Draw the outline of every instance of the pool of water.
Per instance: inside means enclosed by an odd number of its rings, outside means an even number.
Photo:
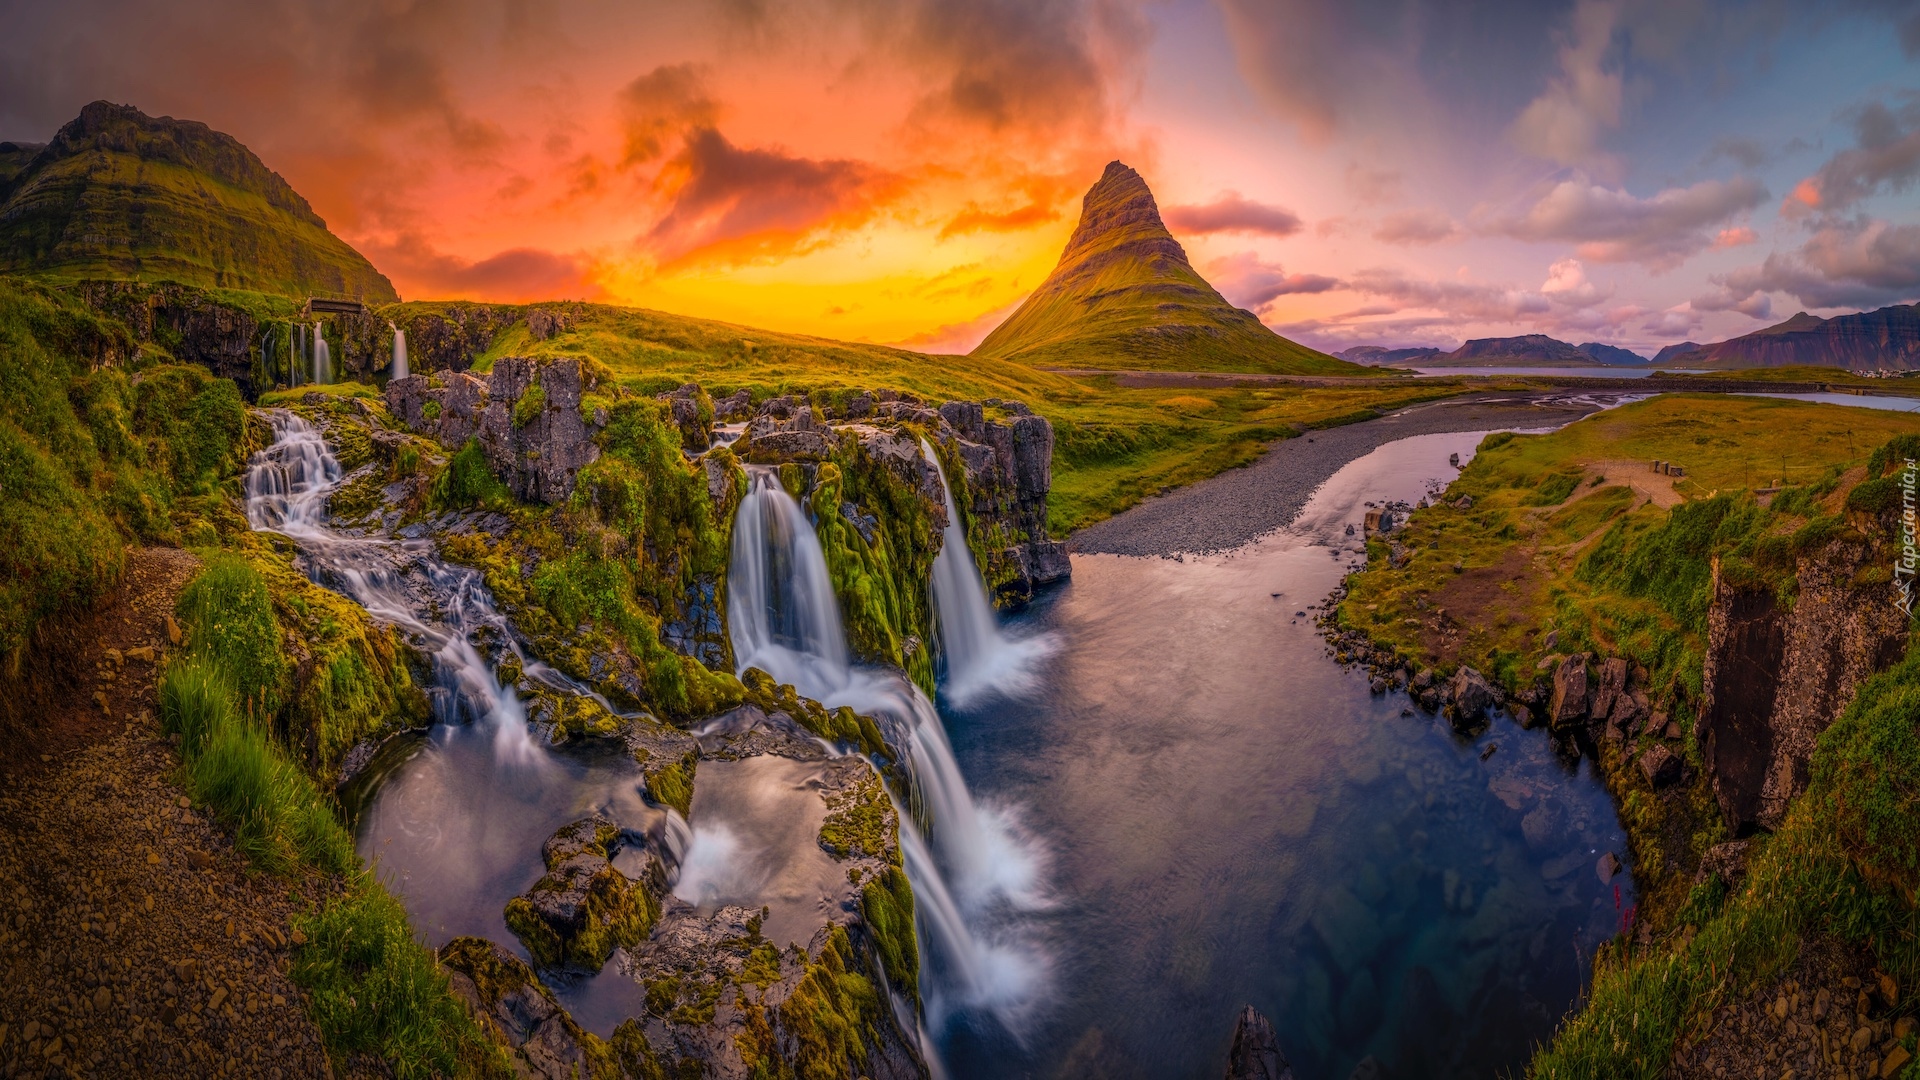
[[[1290,529],[1227,556],[1175,560],[1076,555],[1072,580],[1027,609],[1017,630],[1052,633],[1060,644],[1030,695],[947,712],[955,753],[976,793],[1017,815],[1042,848],[1048,903],[1029,928],[1051,971],[1046,992],[1019,1024],[962,1015],[947,1027],[946,1062],[954,1077],[1218,1077],[1240,1005],[1250,1003],[1268,1015],[1300,1076],[1342,1078],[1371,1054],[1395,1077],[1488,1077],[1518,1070],[1581,993],[1593,947],[1619,930],[1634,897],[1626,874],[1604,882],[1595,867],[1602,854],[1626,850],[1616,814],[1589,764],[1560,757],[1547,736],[1498,719],[1479,737],[1461,737],[1398,694],[1370,695],[1365,673],[1332,662],[1309,616],[1359,556],[1359,540],[1346,534],[1372,501],[1414,498],[1455,475],[1448,454],[1469,458],[1484,433],[1421,436],[1385,446],[1333,476]]]
[[[1907,397],[1834,393],[1754,393],[1740,396],[1755,396],[1814,403],[1823,403],[1882,410],[1912,412],[1920,411],[1920,399]]]

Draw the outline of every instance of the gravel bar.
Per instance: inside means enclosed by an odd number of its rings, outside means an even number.
[[[1291,523],[1317,488],[1342,467],[1384,444],[1417,435],[1489,429],[1558,427],[1617,403],[1622,394],[1562,391],[1525,394],[1487,394],[1413,407],[1378,419],[1317,431],[1275,442],[1256,462],[1147,500],[1115,516],[1075,533],[1067,542],[1071,552],[1151,556],[1218,553],[1234,549]]]

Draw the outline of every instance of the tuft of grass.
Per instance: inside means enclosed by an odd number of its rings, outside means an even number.
[[[193,799],[234,830],[236,847],[258,868],[285,876],[305,865],[334,875],[353,871],[358,865],[351,839],[336,817],[331,805],[294,762],[268,735],[263,724],[251,722],[235,709],[232,680],[222,667],[204,657],[191,656],[171,663],[162,678],[159,697],[163,728],[182,737],[183,783]]]
[[[455,1076],[505,1077],[514,1075],[502,1051],[485,1037],[451,989],[448,977],[429,950],[414,937],[402,904],[364,872],[344,890],[296,926],[309,940],[296,949],[289,975],[309,996],[309,1010],[336,1062],[357,1054],[373,1055],[400,1079]]]
[[[186,651],[222,671],[250,714],[268,719],[281,709],[290,670],[270,590],[262,574],[237,556],[214,556],[207,567],[184,588],[175,608],[188,632]]]

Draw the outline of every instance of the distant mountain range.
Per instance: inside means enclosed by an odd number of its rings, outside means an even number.
[[[1191,265],[1183,248],[1165,227],[1147,184],[1135,170],[1115,160],[1085,195],[1081,217],[1054,270],[1014,313],[983,339],[972,355],[1054,367],[1253,371],[1278,373],[1353,374],[1354,366],[1277,335],[1252,313],[1228,303]]]
[[[378,304],[399,299],[390,281],[359,253],[332,233],[304,199],[239,141],[198,122],[150,117],[130,106],[95,101],[44,145],[0,143],[0,271],[64,278],[102,278],[159,281],[287,295],[350,298]]]
[[[1662,349],[1655,362],[1686,368],[1825,366],[1867,371],[1920,369],[1920,305],[1895,305],[1872,311],[1824,319],[1802,312],[1781,323],[1732,339],[1708,345],[1685,343]]]
[[[1472,339],[1450,353],[1431,348],[1388,349],[1380,346],[1359,346],[1333,354],[1343,359],[1375,366],[1402,364],[1425,366],[1645,366],[1646,358],[1629,350],[1596,342],[1574,345],[1545,335],[1533,334],[1514,337]]]

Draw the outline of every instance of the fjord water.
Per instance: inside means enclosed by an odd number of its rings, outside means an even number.
[[[1357,527],[1369,501],[1412,500],[1454,476],[1448,454],[1469,458],[1483,433],[1422,436],[1387,445],[1341,470],[1315,495],[1292,528],[1227,556],[1181,560],[1076,555],[1072,580],[1034,603],[1013,630],[1052,633],[1060,643],[1029,695],[947,712],[956,759],[982,798],[1018,808],[1050,854],[1046,877],[1054,902],[1036,934],[1053,958],[1051,997],[1035,1006],[1017,1037],[992,1018],[961,1017],[946,1039],[946,1060],[955,1077],[1218,1077],[1240,1005],[1251,1003],[1271,1018],[1299,1076],[1342,1080],[1370,1054],[1396,1079],[1515,1075],[1580,993],[1594,946],[1618,931],[1634,899],[1625,874],[1603,883],[1594,866],[1602,853],[1626,851],[1615,811],[1588,764],[1558,760],[1547,735],[1498,719],[1479,738],[1461,738],[1399,694],[1370,695],[1366,673],[1336,666],[1309,618],[1358,555]]]

